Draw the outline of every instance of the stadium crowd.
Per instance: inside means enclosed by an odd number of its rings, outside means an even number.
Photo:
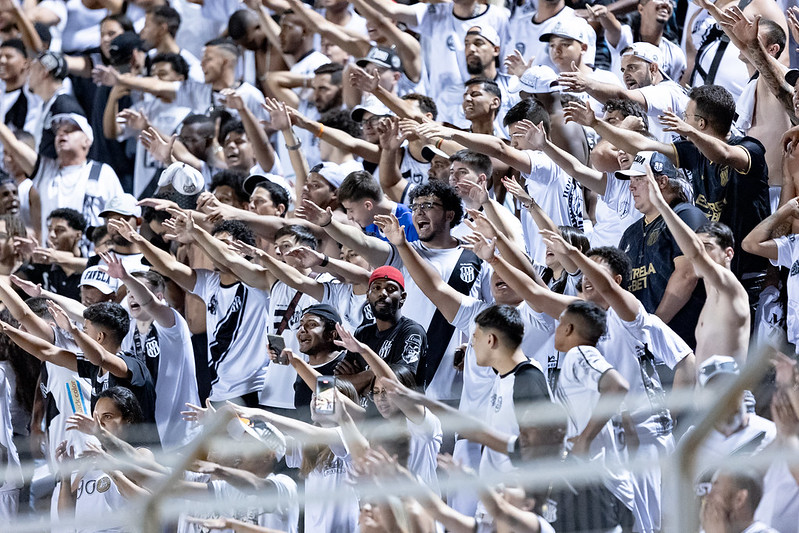
[[[799,3],[788,0],[428,0],[0,0],[0,524],[36,520],[48,531],[133,531],[155,516],[124,514],[155,497],[177,501],[181,513],[158,522],[159,531],[308,532],[676,532],[675,493],[665,488],[669,457],[698,430],[693,417],[723,407],[708,434],[696,442],[692,478],[702,530],[708,533],[799,533],[799,48]],[[548,483],[530,483],[530,472],[540,461],[597,473],[584,483],[554,473]],[[721,407],[722,394],[761,358],[769,358],[769,370]]]

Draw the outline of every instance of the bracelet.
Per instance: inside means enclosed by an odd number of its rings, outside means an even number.
[[[533,203],[531,202],[527,204],[521,203],[521,206],[525,209],[530,209],[532,207]]]
[[[314,135],[318,138],[321,138],[324,130],[324,125],[320,125],[319,129],[316,135]]]
[[[294,151],[299,150],[302,146],[302,142],[298,138],[297,143],[297,144],[289,146],[288,144],[285,144],[285,148],[290,151]]]
[[[436,149],[440,149],[441,146],[444,140],[445,139],[441,138],[436,142],[435,147]]]
[[[318,227],[324,228],[332,223],[332,215],[330,219],[326,224],[323,224]],[[322,266],[324,266],[323,264]]]
[[[321,263],[320,264],[321,267],[324,267],[328,265],[329,263],[329,256],[325,255]]]

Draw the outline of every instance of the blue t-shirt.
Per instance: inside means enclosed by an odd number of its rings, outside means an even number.
[[[404,226],[406,238],[408,242],[412,242],[418,240],[418,235],[412,220],[412,214],[409,208],[403,204],[397,203],[394,212],[394,214],[398,219],[400,226]],[[387,242],[387,240],[376,224],[371,224],[364,228],[364,232],[368,235],[376,237]]]

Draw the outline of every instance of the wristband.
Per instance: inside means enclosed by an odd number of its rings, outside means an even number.
[[[320,125],[319,129],[316,135],[315,135],[317,138],[321,138],[323,134],[324,129],[324,125]]]
[[[286,149],[290,151],[294,151],[299,150],[302,146],[302,142],[298,138],[297,143],[297,144],[289,146],[288,144],[285,144]]]
[[[323,224],[319,226],[323,228],[331,224],[332,220],[332,215],[330,219],[326,224]]]
[[[442,142],[443,144],[444,139],[442,138],[440,139],[439,139],[435,145],[436,150],[437,149],[440,149]]]
[[[321,267],[324,267],[328,265],[329,263],[329,256],[325,255],[324,256],[322,261],[320,264]]]

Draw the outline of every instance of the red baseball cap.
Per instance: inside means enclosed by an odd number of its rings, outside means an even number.
[[[369,279],[369,286],[377,279],[387,279],[398,283],[404,291],[404,278],[401,272],[393,266],[381,266],[373,271]]]

